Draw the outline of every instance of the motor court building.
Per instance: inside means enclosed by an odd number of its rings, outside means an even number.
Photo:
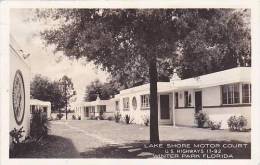
[[[99,95],[95,101],[87,102],[82,102],[84,101],[72,103],[72,108],[74,111],[75,117],[81,117],[81,119],[85,119],[94,118],[103,115],[106,117],[110,116],[114,116],[115,109],[115,101],[114,103],[113,99],[109,100],[100,100]]]
[[[47,117],[47,118],[51,118],[51,102],[47,101],[44,101],[36,99],[31,99],[30,102],[30,114],[33,114],[37,111],[41,111],[42,113],[46,113]]]
[[[198,77],[181,80],[175,73],[170,82],[157,82],[158,94],[158,114],[159,124],[183,126],[195,126],[194,115],[197,112],[201,110],[207,113],[211,121],[222,122],[221,128],[228,128],[227,123],[228,118],[233,115],[238,116],[243,115],[248,121],[248,127],[251,128],[251,81],[250,67],[239,67],[204,75]],[[110,112],[114,112],[118,111],[122,116],[129,115],[133,119],[133,123],[143,124],[145,118],[149,117],[150,113],[149,94],[149,84],[145,84],[143,85],[123,90],[111,100],[106,100],[110,106]],[[97,102],[83,102],[85,107],[91,104],[98,105]]]
[[[22,52],[21,54],[21,49],[13,37],[13,36],[10,35],[10,41],[9,45],[10,53],[10,87],[9,85],[10,91],[10,96],[9,94],[10,99],[9,124],[9,129],[10,131],[14,129],[15,128],[19,130],[22,126],[25,131],[24,137],[29,134],[30,120],[29,116],[30,114],[30,74],[31,72],[30,67],[28,63],[24,58]]]
[[[227,70],[200,76],[195,78],[191,78],[182,80],[175,74],[171,80],[171,82],[157,82],[158,90],[158,110],[159,124],[166,124],[184,126],[195,126],[194,115],[198,111],[202,110],[208,114],[209,118],[213,121],[222,122],[222,128],[227,128],[227,121],[230,116],[234,115],[238,116],[242,115],[246,117],[248,121],[248,127],[251,127],[251,81],[250,67],[239,67]],[[140,86],[120,91],[120,94],[115,97],[116,105],[116,109],[120,110],[122,115],[128,114],[134,118],[134,123],[143,123],[143,118],[150,115],[149,96],[149,84],[145,84]]]

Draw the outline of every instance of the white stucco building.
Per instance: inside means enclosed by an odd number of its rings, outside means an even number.
[[[159,124],[182,126],[195,126],[194,114],[201,110],[207,113],[211,121],[222,122],[221,128],[228,128],[227,121],[229,117],[234,115],[238,116],[242,115],[248,119],[248,127],[251,128],[251,80],[250,67],[239,67],[231,69],[187,79],[181,80],[175,73],[170,82],[157,82],[158,96],[158,118]],[[132,123],[143,124],[145,118],[149,118],[150,112],[149,96],[150,90],[149,84],[145,84],[143,85],[123,90],[111,100],[101,100],[99,99],[93,102],[87,102],[75,103],[74,109],[77,115],[79,115],[84,118],[90,117],[91,113],[98,117],[101,107],[105,107],[106,111],[111,113],[118,112],[124,117],[129,114],[132,119],[134,119]]]
[[[96,101],[86,102],[78,102],[72,103],[72,108],[76,117],[81,117],[81,119],[87,119],[95,117],[97,117],[104,114],[106,117],[110,116],[114,116],[115,109],[115,101],[114,103],[113,99],[107,100],[100,100],[100,99],[98,96]]]
[[[47,101],[44,101],[36,99],[31,99],[30,102],[30,114],[33,114],[35,111],[40,110],[42,111],[40,112],[46,113],[47,117],[47,118],[51,118],[51,102]]]
[[[195,126],[194,115],[197,112],[201,110],[206,112],[209,116],[210,120],[222,122],[222,128],[227,128],[227,120],[230,116],[235,115],[239,116],[242,115],[248,119],[248,127],[251,127],[251,76],[249,67],[240,67],[236,68],[200,76],[199,77],[180,80],[175,74],[170,82],[157,82],[158,90],[158,117],[159,124],[166,124],[184,126]],[[120,94],[115,97],[116,105],[116,109],[118,109],[122,115],[128,114],[134,118],[134,123],[143,123],[143,116],[149,116],[150,112],[149,101],[149,84],[145,84],[140,86],[120,91]]]
[[[23,139],[29,133],[30,121],[29,114],[30,116],[30,74],[31,72],[30,67],[28,63],[24,58],[22,52],[21,54],[21,49],[13,37],[13,36],[10,35],[10,41],[9,45],[10,53],[9,55],[10,59],[10,87],[9,85],[10,91],[10,96],[9,94],[10,100],[9,122],[9,129],[10,131],[14,129],[15,128],[19,130],[22,126],[25,131]]]

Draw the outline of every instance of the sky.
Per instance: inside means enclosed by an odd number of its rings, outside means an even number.
[[[56,54],[53,53],[53,47],[50,46],[46,47],[43,43],[40,37],[39,32],[48,26],[39,22],[24,21],[32,15],[32,11],[25,9],[10,9],[10,32],[18,44],[25,53],[31,53],[27,60],[29,62],[31,69],[31,78],[33,78],[35,74],[40,74],[47,77],[51,80],[58,80],[64,75],[69,76],[72,80],[75,89],[77,93],[77,101],[82,101],[84,94],[86,85],[88,85],[92,80],[98,79],[105,82],[109,75],[108,73],[99,69],[92,63],[88,63],[83,60],[70,60],[65,57],[61,52]]]

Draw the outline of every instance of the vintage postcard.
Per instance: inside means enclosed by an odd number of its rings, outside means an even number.
[[[1,53],[1,112],[2,119],[1,124],[1,159],[12,164],[44,163],[42,161],[65,163],[130,163],[129,161],[147,163],[194,164],[206,161],[211,164],[229,161],[239,164],[260,164],[259,151],[256,147],[259,143],[259,121],[257,121],[259,92],[257,83],[259,47],[257,24],[259,14],[256,0],[248,3],[228,1],[224,3],[213,1],[206,2],[198,1],[170,2],[126,1],[104,1],[100,2],[84,1],[73,2],[67,1],[47,1],[43,2],[18,1],[1,3],[1,34],[3,34]]]

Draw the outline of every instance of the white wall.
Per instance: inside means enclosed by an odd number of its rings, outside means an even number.
[[[9,94],[10,99],[10,103],[9,120],[10,118],[9,125],[9,129],[10,131],[14,129],[14,128],[18,129],[22,127],[24,128],[25,132],[23,135],[28,135],[29,131],[30,121],[30,79],[30,69],[28,65],[24,62],[24,60],[11,49],[10,50],[10,92],[9,90],[10,96]],[[17,125],[17,124],[14,117],[13,104],[12,96],[13,86],[13,82],[15,74],[17,70],[20,70],[22,73],[23,78],[25,86],[25,112],[23,121],[21,125]]]
[[[248,121],[247,128],[251,128],[251,107],[249,106],[247,107],[230,107],[212,108],[204,108],[203,111],[204,111],[209,115],[209,119],[215,121],[220,122],[220,121],[222,122],[222,126],[220,126],[224,129],[226,129],[228,128],[227,121],[229,117],[234,115],[237,116],[243,115],[247,120]]]
[[[175,112],[175,123],[178,127],[178,125],[181,126],[195,126],[194,119],[194,115],[195,111],[194,108],[185,108],[181,109],[176,109]]]
[[[150,113],[150,109],[141,109],[141,95],[144,95],[149,94],[148,91],[144,91],[146,92],[137,92],[125,95],[120,95],[119,104],[120,113],[122,116],[122,120],[127,114],[134,118],[133,123],[139,124],[143,124],[144,122],[143,118],[146,117],[148,117],[149,119]],[[173,97],[172,93],[159,93],[157,97],[158,97],[158,120],[159,124],[172,124],[173,118],[172,120],[173,114]],[[170,119],[171,120],[167,121],[160,120],[160,94],[169,94],[169,101],[170,115]],[[125,97],[129,97],[129,110],[124,110],[123,107],[123,98],[127,98]],[[134,97],[136,97],[137,103],[137,107],[135,111],[132,104],[132,102],[133,97]]]
[[[202,102],[203,106],[220,106],[221,104],[221,93],[220,86],[214,86],[216,87],[203,88],[202,91]]]
[[[246,117],[246,118],[248,122],[247,128],[251,128],[251,107],[249,106],[243,107],[245,106],[229,107],[221,106],[221,95],[220,86],[216,86],[214,87],[203,88],[202,91],[202,99],[203,111],[205,111],[209,116],[210,120],[217,121],[217,122],[222,121],[222,127],[220,127],[224,129],[228,128],[227,121],[230,116],[234,115],[238,116],[242,115]],[[194,119],[195,108],[182,108],[178,109],[175,109],[175,121],[176,125],[187,126],[196,126]],[[182,93],[182,98],[179,97],[179,107],[183,107],[184,105],[184,92],[182,91],[178,91],[180,97],[180,93]],[[192,99],[191,106],[194,107],[195,103],[194,95],[194,91],[190,90],[188,91],[193,93],[192,94]],[[206,107],[204,106],[213,106],[211,107]]]

